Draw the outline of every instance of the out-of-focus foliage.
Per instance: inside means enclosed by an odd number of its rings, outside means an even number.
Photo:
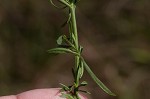
[[[89,86],[87,89],[92,93],[89,97],[89,99],[149,99],[150,95],[150,45],[150,5],[149,7],[150,1],[148,0],[83,0],[78,4],[77,13],[77,17],[79,37],[81,45],[85,48],[83,52],[86,59],[97,76],[111,89],[114,90],[118,97],[113,97],[109,96],[99,89],[97,86],[88,76],[84,75],[85,79],[89,82]],[[61,25],[68,17],[60,11],[56,9],[50,5],[49,0],[0,0],[0,95],[15,94],[19,93],[23,91],[32,89],[36,88],[55,87],[59,87],[59,83],[69,84],[73,82],[72,81],[71,68],[73,64],[73,60],[72,56],[65,55],[50,56],[46,51],[51,48],[55,47],[56,45],[55,39],[62,35],[61,30],[68,32],[66,28],[60,29]]]

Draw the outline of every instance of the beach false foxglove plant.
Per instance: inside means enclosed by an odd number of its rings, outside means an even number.
[[[83,47],[79,45],[78,40],[78,34],[77,29],[76,18],[75,14],[76,4],[81,0],[56,0],[59,2],[64,6],[62,7],[60,7],[56,6],[52,0],[50,0],[51,3],[54,7],[62,9],[67,9],[68,11],[68,20],[66,21],[64,25],[67,24],[68,24],[69,28],[68,26],[69,32],[69,36],[63,35],[60,36],[57,40],[58,47],[48,50],[49,53],[61,54],[62,53],[69,53],[74,55],[75,59],[75,67],[72,68],[72,71],[74,79],[74,83],[72,85],[68,86],[62,84],[61,83],[63,92],[62,93],[62,97],[69,99],[80,99],[80,98],[78,94],[80,92],[90,93],[89,92],[84,90],[80,90],[80,87],[88,85],[87,84],[87,82],[85,81],[82,82],[80,81],[83,75],[84,71],[84,69],[88,72],[91,77],[96,83],[100,88],[108,94],[114,96],[116,95],[110,91],[95,75],[89,67],[82,56],[81,55],[83,48]]]

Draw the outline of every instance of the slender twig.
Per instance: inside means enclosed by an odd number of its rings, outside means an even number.
[[[84,68],[85,68],[91,77],[97,84],[100,88],[110,95],[116,96],[115,95],[115,94],[110,91],[95,75],[89,67],[82,56],[81,55],[83,49],[80,45],[79,47],[78,40],[77,24],[76,19],[76,3],[80,0],[57,0],[60,2],[65,6],[67,6],[69,13],[69,17],[67,21],[64,23],[69,24],[69,37],[71,38],[68,38],[64,35],[59,37],[57,41],[58,45],[62,46],[58,48],[55,48],[51,49],[47,52],[52,53],[58,53],[56,54],[65,53],[69,53],[74,54],[75,60],[75,67],[73,69],[74,82],[71,86],[67,86],[63,84],[61,84],[64,91],[66,91],[66,95],[65,93],[62,93],[62,97],[69,99],[80,99],[78,92],[82,92],[89,93],[88,91],[80,90],[80,87],[87,85],[87,83],[86,81],[80,82],[80,81],[82,77],[84,72]],[[52,4],[56,7],[56,5],[50,0]]]

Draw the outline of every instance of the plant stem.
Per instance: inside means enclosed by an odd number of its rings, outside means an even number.
[[[75,45],[78,50],[78,36],[77,29],[76,18],[75,11],[76,5],[75,7],[74,3],[72,3],[70,8],[71,16],[71,20],[73,32],[75,36],[76,41],[75,39]]]
[[[77,49],[78,54],[80,54],[78,40],[77,26],[76,21],[76,17],[75,13],[76,5],[75,7],[74,3],[72,3],[70,8],[71,16],[72,30],[74,31],[72,31],[75,37],[75,42],[74,40],[76,51]],[[79,84],[79,79],[77,77],[78,69],[80,58],[79,56],[75,56],[75,74],[76,72],[75,81],[75,87],[74,85],[75,89],[76,90],[74,90],[76,98],[79,99],[77,90],[76,89],[78,88]]]
[[[75,12],[76,8],[76,3],[80,0],[57,0],[64,4],[66,9],[67,6],[69,9],[69,17],[66,23],[66,24],[68,23],[69,24],[69,28],[70,38],[68,38],[64,35],[65,36],[60,36],[57,41],[58,45],[62,45],[60,47],[51,49],[50,48],[49,53],[58,53],[56,54],[65,53],[71,53],[75,55],[75,66],[73,70],[74,82],[75,83],[70,86],[63,85],[63,89],[68,93],[69,91],[69,94],[66,94],[65,98],[70,97],[72,98],[70,99],[80,99],[78,92],[80,91],[88,93],[87,92],[87,91],[82,90],[78,89],[82,86],[83,86],[87,85],[87,81],[86,83],[84,82],[80,83],[80,81],[82,77],[84,72],[84,68],[85,68],[92,78],[97,84],[100,88],[101,88],[107,93],[114,96],[116,95],[110,91],[96,76],[89,67],[86,63],[81,55],[81,53],[83,49],[78,43],[78,34],[77,29],[76,16]],[[49,1],[52,3],[53,7],[54,6],[58,8],[53,2],[52,0]]]

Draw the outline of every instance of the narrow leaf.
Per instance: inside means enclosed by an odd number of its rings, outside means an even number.
[[[79,48],[80,53],[82,53],[83,49],[82,45],[81,47],[80,45]]]
[[[71,16],[70,12],[69,15],[68,20],[64,22],[61,26],[62,28],[66,26],[70,21],[71,17]]]
[[[103,91],[104,91],[108,94],[113,96],[117,96],[109,90],[102,82],[98,79],[92,71],[82,57],[82,60],[84,64],[85,68],[93,80],[96,82],[99,87],[103,89]]]
[[[76,75],[77,73],[76,77],[79,83],[80,77],[80,75],[81,69],[78,65],[77,71]]]
[[[70,7],[70,5],[67,1],[63,0],[58,0],[59,2],[69,7]]]
[[[72,44],[70,40],[65,36],[67,35],[63,35],[63,39],[71,46],[75,49],[74,45]]]
[[[72,95],[68,94],[62,93],[61,97],[63,98],[70,99],[74,99]]]
[[[71,13],[69,13],[69,17],[67,21],[67,23],[69,23],[71,18]]]
[[[54,0],[50,0],[50,2],[54,7],[59,8],[59,7],[54,4],[53,1]]]
[[[71,32],[71,37],[72,43],[75,43],[76,39],[74,34],[72,33]],[[72,31],[72,30],[71,29],[71,31]]]
[[[83,92],[88,94],[92,94],[90,92],[83,90],[79,90],[77,91]]]
[[[88,83],[85,81],[84,81],[79,85],[82,86],[86,86]]]
[[[80,69],[80,79],[83,75],[84,73],[84,65],[82,61],[81,60],[80,58],[80,65],[79,63]]]
[[[63,90],[68,91],[71,89],[67,86],[61,83],[60,84],[63,88]]]
[[[79,56],[79,54],[75,52],[72,51],[72,50],[65,48],[54,48],[47,51],[50,53],[58,54],[63,53],[71,53]]]

